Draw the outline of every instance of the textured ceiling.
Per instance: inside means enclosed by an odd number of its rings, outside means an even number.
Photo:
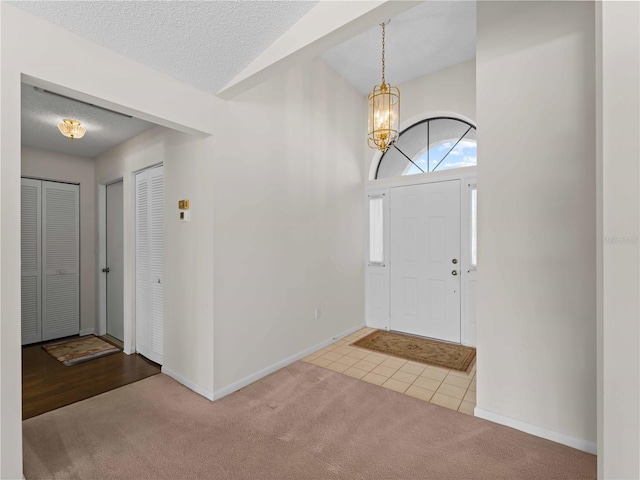
[[[394,86],[410,80],[471,59],[475,57],[476,43],[476,1],[426,1],[413,8],[394,17],[386,27],[386,80]],[[362,93],[367,94],[375,84],[379,84],[381,79],[381,27],[377,26],[324,53],[321,58]]]
[[[316,2],[298,1],[22,1],[9,3],[17,7],[159,71],[214,95],[220,89],[313,6]],[[150,128],[152,124],[136,119],[131,119],[48,94],[34,91],[31,86],[23,86],[22,105],[22,143],[27,146],[89,157],[94,157]],[[59,133],[56,125],[65,117],[79,119],[88,130],[84,138],[72,142]]]
[[[22,84],[22,113],[21,117],[22,145],[63,153],[93,158],[154,126],[154,124],[135,118],[130,118],[45,92],[35,90],[33,86]],[[64,118],[78,119],[87,130],[85,136],[81,139],[72,141],[60,133],[56,125]]]
[[[296,0],[196,1],[85,1],[29,1],[9,2],[17,7],[159,71],[214,95],[318,2]],[[476,1],[435,1],[429,0],[393,18],[387,29],[386,60],[386,78],[395,85],[475,57],[476,19]],[[23,145],[93,157],[153,126],[138,119],[129,119],[23,87]],[[322,59],[364,95],[380,80],[380,27],[377,26],[322,54]],[[56,123],[69,116],[79,119],[89,129],[84,139],[72,142],[58,133]]]
[[[9,3],[17,7],[148,66],[207,92],[215,94],[300,18],[310,10],[316,2],[296,1],[114,1],[22,1]]]

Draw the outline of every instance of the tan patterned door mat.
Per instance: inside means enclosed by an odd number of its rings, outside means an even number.
[[[472,364],[476,354],[476,348],[438,341],[426,338],[393,332],[378,330],[351,344],[355,346],[409,360],[428,364],[448,369],[466,372]]]

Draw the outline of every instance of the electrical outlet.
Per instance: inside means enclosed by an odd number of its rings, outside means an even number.
[[[321,314],[321,310],[320,307],[316,307],[315,312],[315,318],[316,320],[320,318]]]

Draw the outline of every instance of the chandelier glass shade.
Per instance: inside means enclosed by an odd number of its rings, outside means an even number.
[[[368,141],[369,147],[385,152],[392,143],[397,140],[399,133],[399,117],[400,95],[398,88],[385,83],[374,87],[368,98],[369,105],[368,124]]]
[[[379,150],[384,153],[397,139],[399,135],[399,123],[400,93],[398,88],[392,86],[385,81],[385,25],[383,22],[382,27],[382,80],[380,85],[376,85],[368,96],[368,143],[369,147]]]
[[[81,122],[71,119],[63,119],[62,123],[58,124],[59,131],[65,136],[71,138],[72,140],[82,138],[86,131],[85,127],[81,127]]]

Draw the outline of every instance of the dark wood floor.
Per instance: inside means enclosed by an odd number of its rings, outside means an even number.
[[[160,369],[158,365],[137,354],[127,355],[122,352],[71,366],[65,366],[50,355],[42,348],[43,343],[22,347],[22,392],[23,420],[108,391],[159,373]]]

